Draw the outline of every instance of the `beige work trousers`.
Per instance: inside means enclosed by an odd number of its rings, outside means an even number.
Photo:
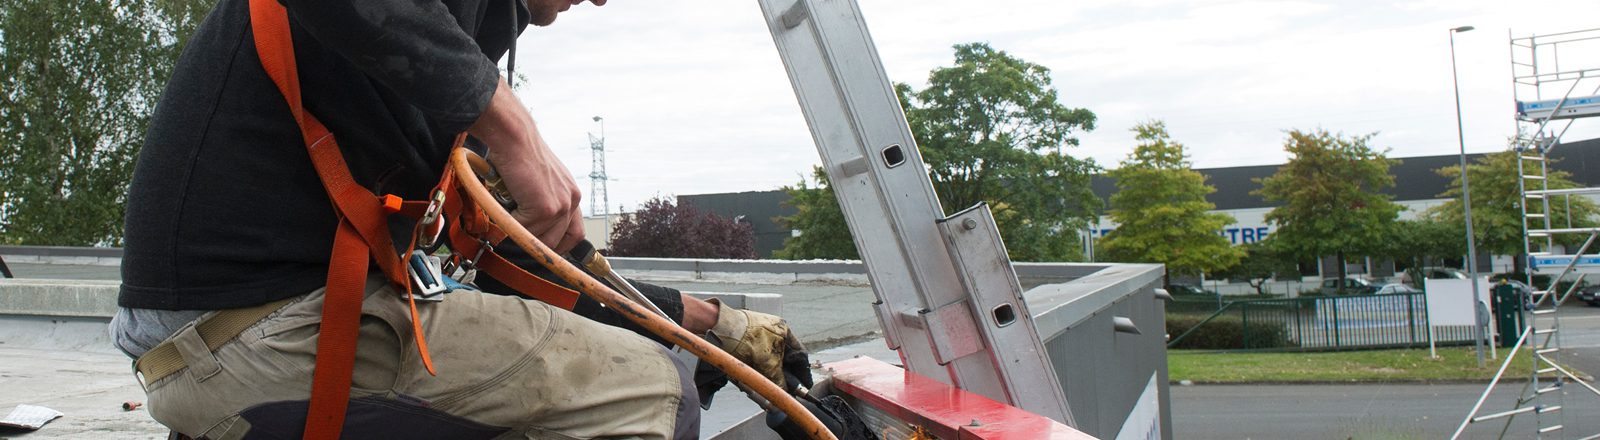
[[[455,291],[437,303],[416,303],[437,376],[428,375],[412,337],[408,305],[389,285],[374,277],[368,283],[353,378],[352,398],[375,398],[387,402],[408,403],[505,430],[495,438],[567,439],[572,438],[672,438],[685,384],[665,348],[629,331],[601,324],[540,302],[473,291]],[[309,397],[324,294],[320,289],[294,300],[210,354],[205,352],[192,322],[173,336],[188,367],[147,386],[151,416],[165,425],[187,435],[218,440],[240,438],[252,430],[250,417],[241,417],[247,410],[270,402],[305,401]],[[299,426],[274,428],[298,433]]]

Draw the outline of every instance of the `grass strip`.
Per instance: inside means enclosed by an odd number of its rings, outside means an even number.
[[[1221,352],[1192,350],[1168,350],[1169,376],[1173,381],[1189,380],[1197,383],[1297,383],[1486,381],[1491,379],[1509,351],[1499,350],[1500,359],[1486,359],[1484,368],[1477,368],[1476,353],[1469,348],[1438,348],[1438,359],[1431,359],[1427,349],[1413,349],[1292,353]],[[1505,375],[1505,379],[1527,379],[1534,366],[1525,349],[1512,362]],[[1581,377],[1585,376],[1583,372],[1573,371]]]

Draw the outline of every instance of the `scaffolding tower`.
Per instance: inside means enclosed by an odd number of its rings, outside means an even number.
[[[1594,252],[1600,229],[1585,221],[1575,223],[1569,214],[1571,198],[1600,195],[1600,188],[1552,187],[1550,180],[1550,155],[1573,125],[1589,117],[1600,116],[1600,62],[1590,57],[1562,65],[1561,52],[1586,56],[1600,52],[1600,29],[1510,38],[1516,132],[1512,147],[1516,154],[1524,244],[1526,284],[1530,288],[1522,321],[1528,325],[1519,332],[1515,345],[1465,419],[1461,423],[1451,439],[1459,438],[1469,424],[1502,420],[1500,438],[1506,437],[1516,416],[1530,413],[1537,422],[1532,438],[1566,438],[1563,419],[1567,385],[1576,385],[1600,397],[1600,391],[1560,365],[1561,343],[1559,307],[1575,293],[1587,274],[1600,272],[1600,256]],[[1508,366],[1525,351],[1534,367],[1511,409],[1479,415],[1485,402],[1504,374]],[[1600,434],[1584,433],[1571,438],[1600,439]],[[1534,275],[1548,275],[1548,282],[1535,283]],[[1511,436],[1529,439],[1528,432]]]

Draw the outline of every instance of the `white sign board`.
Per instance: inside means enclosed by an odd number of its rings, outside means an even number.
[[[1431,326],[1454,325],[1472,325],[1476,324],[1471,287],[1472,281],[1468,279],[1426,279],[1425,284],[1428,317]],[[1492,285],[1485,276],[1479,279],[1479,298],[1485,302],[1489,299]]]

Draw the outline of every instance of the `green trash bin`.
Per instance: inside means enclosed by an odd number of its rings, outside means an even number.
[[[1493,315],[1496,320],[1500,346],[1508,348],[1513,346],[1517,342],[1516,338],[1520,335],[1525,326],[1523,312],[1528,300],[1527,294],[1513,284],[1501,283],[1493,287],[1492,292],[1493,299],[1491,303]]]

